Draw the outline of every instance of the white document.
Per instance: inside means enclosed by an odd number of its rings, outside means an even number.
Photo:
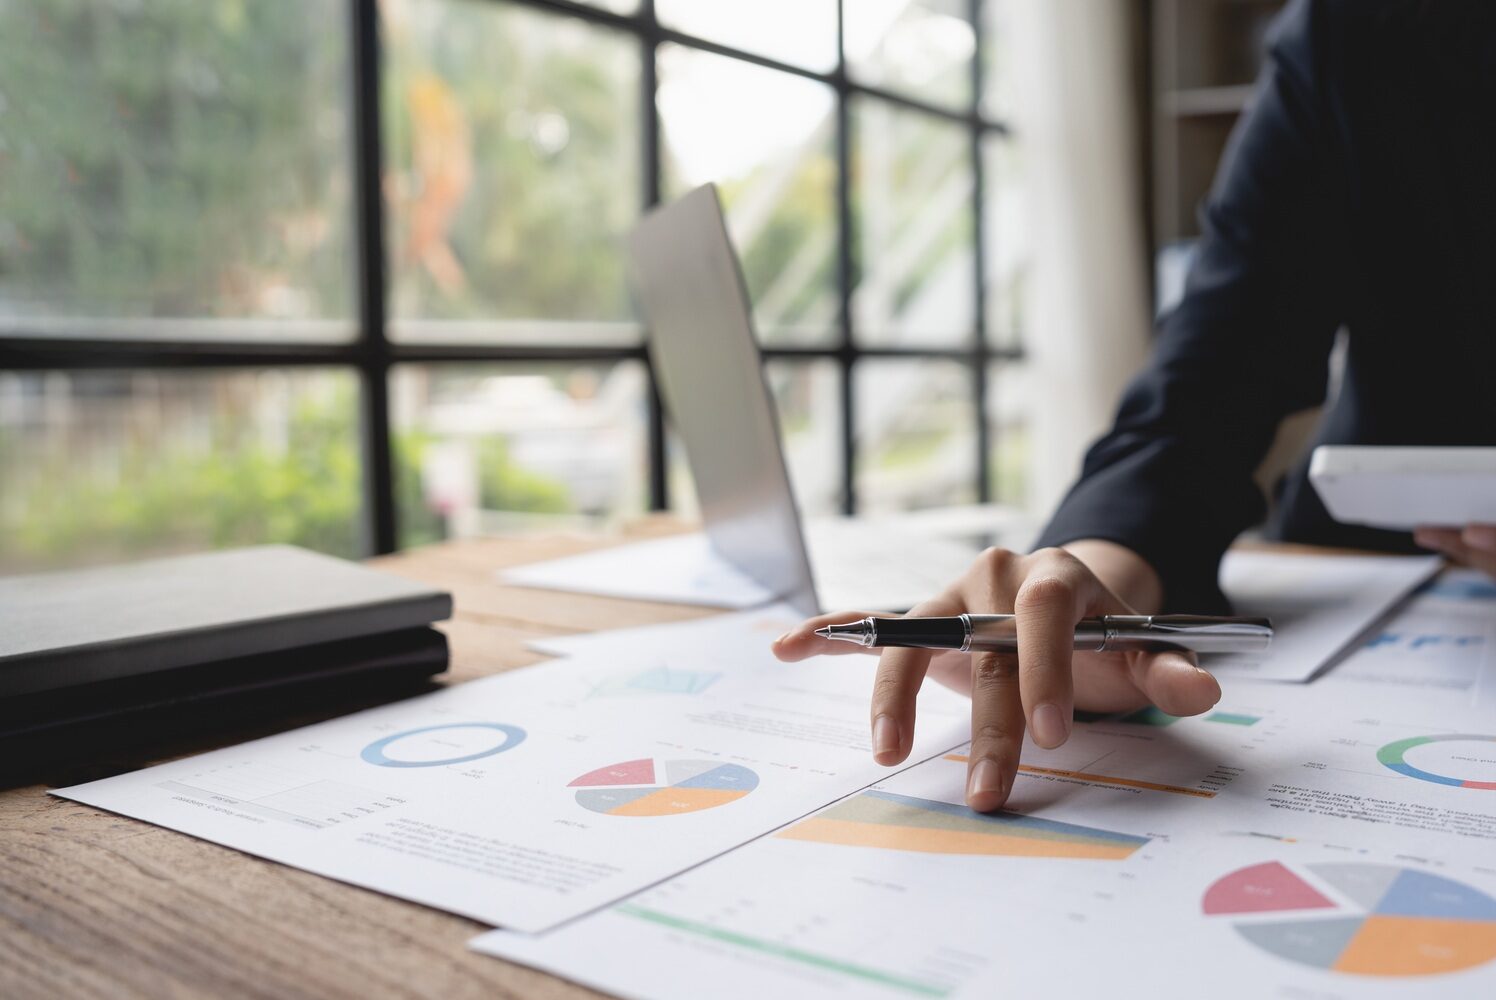
[[[820,605],[828,609],[887,610],[908,608],[938,593],[967,569],[979,551],[975,546],[865,520],[838,518],[808,522],[804,531]],[[499,578],[510,584],[634,599],[737,609],[754,607],[787,596],[774,593],[740,571],[711,547],[705,534],[698,533],[618,546],[600,551],[503,570]]]
[[[1150,710],[1078,725],[1067,746],[1048,752],[1028,742],[1007,811],[981,816],[964,806],[965,752],[946,754],[897,774],[796,823],[613,907],[543,936],[496,932],[475,940],[473,947],[620,995],[662,1000],[699,997],[1044,996],[1068,942],[1119,903],[1154,864],[1171,833],[1209,815],[1250,763],[1283,734],[1271,711],[1237,703],[1200,718],[1178,719]]]
[[[527,648],[557,657],[605,654],[615,659],[648,659],[677,654],[688,655],[708,645],[715,647],[721,656],[741,652],[752,662],[774,639],[800,622],[803,616],[787,604],[776,603],[748,610],[727,612],[690,621],[551,636],[526,641]],[[723,635],[733,635],[733,643],[723,644]]]
[[[913,530],[893,518],[832,518],[807,521],[804,533],[819,604],[824,610],[894,611],[911,608],[940,593],[969,569],[980,550],[976,545]]]
[[[1310,689],[1314,694],[1354,700],[1364,710],[1373,700],[1381,711],[1449,707],[1496,706],[1496,583],[1482,573],[1469,570],[1447,570],[1422,589],[1366,643],[1315,681]]]
[[[1299,555],[1232,550],[1222,562],[1221,585],[1238,615],[1271,617],[1276,633],[1270,649],[1262,654],[1228,654],[1203,657],[1201,665],[1222,676],[1279,681],[1307,681],[1357,643],[1406,596],[1437,571],[1442,562],[1438,557],[1405,556]]]
[[[889,773],[871,760],[867,715],[875,663],[860,657],[827,658],[790,665],[776,663],[752,628],[725,629],[693,651],[649,661],[586,657],[516,671],[233,747],[58,791],[61,796],[154,823],[287,864],[494,924],[536,931],[592,910],[712,857]],[[933,685],[924,693],[913,759],[929,756],[967,739],[969,710],[966,700]]]
[[[976,816],[961,805],[965,770],[959,754],[938,756],[664,884],[549,934],[486,933],[472,947],[619,995],[650,1000],[701,997],[963,997],[1085,995],[1131,998],[1474,997],[1496,991],[1496,736],[1479,736],[1479,714],[1411,723],[1285,712],[1234,703],[1199,718],[1174,720],[1155,712],[1078,724],[1076,746],[1041,752],[1028,745],[1008,811]]]
[[[1090,928],[1075,944],[1086,960],[1065,965],[1065,991],[1074,995],[1165,1000],[1405,1000],[1470,1000],[1496,994],[1496,871],[1467,854],[1451,856],[1418,847],[1407,853],[1370,849],[1339,839],[1304,837],[1278,841],[1232,833],[1198,831],[1172,837],[1168,863],[1154,866],[1123,908],[1128,917]]]
[[[1051,987],[1067,945],[1157,862],[1149,855],[1158,825],[1134,805],[1132,822],[1107,828],[1009,813],[982,817],[963,806],[964,763],[938,758],[887,779],[813,816],[617,905],[543,936],[493,931],[470,944],[479,951],[530,965],[612,994],[647,1000],[759,1000],[767,998],[1062,996]]]
[[[506,569],[499,574],[502,581],[515,585],[649,601],[741,609],[761,605],[778,597],[717,554],[702,532],[621,545],[589,553]]]

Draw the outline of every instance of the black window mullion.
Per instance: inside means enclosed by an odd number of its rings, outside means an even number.
[[[660,125],[657,108],[659,34],[652,0],[640,0],[639,16],[644,26],[641,36],[641,81],[640,112],[643,192],[641,200],[646,211],[660,203],[662,185]],[[646,350],[644,356],[647,381],[647,448],[649,508],[661,512],[669,508],[668,467],[666,444],[666,417],[652,360]]]
[[[845,0],[837,0],[837,64],[831,81],[835,89],[835,151],[837,163],[836,191],[838,230],[838,250],[837,261],[840,325],[837,355],[841,390],[842,512],[851,517],[858,509],[856,486],[856,404],[854,382],[854,369],[857,353],[852,315],[852,292],[855,276],[854,239],[855,235],[851,196],[852,140],[845,52]]]
[[[350,0],[352,39],[352,102],[355,166],[357,247],[360,333],[358,363],[361,380],[361,437],[364,461],[366,548],[372,555],[394,552],[398,542],[389,405],[390,354],[387,333],[387,298],[381,184],[380,89],[380,60],[377,0]]]
[[[990,460],[992,445],[988,416],[988,398],[991,391],[988,369],[986,287],[987,233],[982,149],[983,129],[974,126],[970,133],[973,177],[972,210],[974,214],[973,244],[974,300],[973,390],[976,413],[976,495],[979,502],[988,502],[992,495]],[[982,0],[970,0],[968,9],[973,29],[974,45],[971,76],[973,114],[979,117],[984,83],[983,62]]]

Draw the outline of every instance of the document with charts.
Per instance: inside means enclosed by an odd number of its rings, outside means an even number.
[[[1266,653],[1213,655],[1202,658],[1202,664],[1222,677],[1293,682],[1308,681],[1351,649],[1371,629],[1416,588],[1439,570],[1442,561],[1435,556],[1315,555],[1233,550],[1223,558],[1220,583],[1237,614],[1272,618],[1276,635]]]
[[[520,670],[244,744],[67,789],[57,794],[331,877],[495,924],[534,931],[553,926],[690,867],[886,775],[871,759],[867,719],[874,664],[869,657],[831,657],[789,665],[772,660],[766,642],[784,626],[769,619],[746,619],[687,654],[580,657]],[[965,700],[933,686],[925,694],[914,760],[946,750],[967,738],[969,709]]]
[[[1353,701],[1362,707],[1375,700],[1404,709],[1411,703],[1422,706],[1479,707],[1496,710],[1496,581],[1474,570],[1447,570],[1425,586],[1357,650],[1309,688],[1315,693]]]
[[[1442,1000],[1496,996],[1496,874],[1489,853],[1449,852],[1445,843],[1402,852],[1365,846],[1350,833],[1332,828],[1321,834],[1272,838],[1229,830],[1197,831],[1173,839],[1169,864],[1155,866],[1137,886],[1124,910],[1130,917],[1072,943],[1087,959],[1066,966],[1066,989],[1078,996],[1147,996],[1170,1000],[1208,996],[1225,1000]]]
[[[1078,723],[1072,745],[1048,752],[1029,745],[1008,808],[994,815],[976,815],[962,805],[964,754],[950,753],[911,768],[672,880],[548,934],[486,933],[472,947],[624,996],[660,1000],[694,997],[971,997],[1053,995],[1061,975],[1065,994],[1135,997],[1240,997],[1323,998],[1491,995],[1496,983],[1496,734],[1482,735],[1479,714],[1441,717],[1450,730],[1429,729],[1429,722],[1358,719],[1352,713],[1296,715],[1260,702],[1228,702],[1202,717],[1179,720],[1153,710]]]

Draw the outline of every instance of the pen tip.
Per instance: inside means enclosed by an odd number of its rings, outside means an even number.
[[[829,626],[815,629],[815,634],[823,638],[831,638],[831,631]]]

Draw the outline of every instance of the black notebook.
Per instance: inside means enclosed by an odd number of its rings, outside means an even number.
[[[275,728],[307,722],[306,714],[340,713],[429,690],[432,676],[446,669],[449,652],[444,634],[430,628],[417,628],[89,683],[69,688],[0,698],[0,787],[41,777],[42,773],[79,762],[120,761],[136,754],[156,754],[184,740],[268,726]]]
[[[339,559],[288,546],[263,546],[142,562],[131,565],[0,579],[0,697],[38,694],[162,672],[419,628],[451,615],[451,595],[427,586]]]

